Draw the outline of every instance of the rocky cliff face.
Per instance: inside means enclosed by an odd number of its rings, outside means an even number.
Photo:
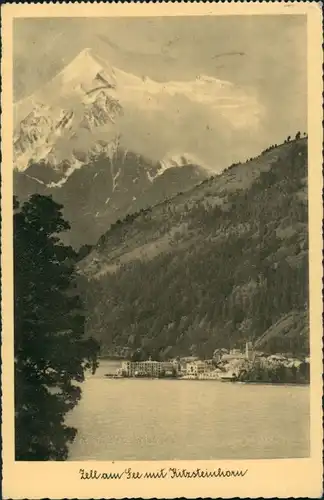
[[[50,105],[32,101],[28,104],[31,110],[22,120],[17,121],[14,142],[14,161],[16,169],[22,171],[27,169],[30,164],[42,161],[51,164],[54,168],[63,161],[78,165],[80,155],[86,153],[97,146],[97,140],[88,140],[91,134],[95,134],[95,130],[101,127],[107,127],[113,128],[117,117],[122,115],[123,109],[116,98],[109,93],[113,87],[99,72],[94,78],[90,85],[77,84],[71,91],[71,104],[70,109],[66,109],[61,106],[68,103],[56,101]],[[86,135],[89,145],[84,148],[79,146]],[[26,102],[17,106],[19,110]],[[65,101],[69,97],[63,95]],[[112,133],[112,142],[115,138]]]
[[[15,192],[22,200],[35,192],[52,195],[55,200],[63,204],[66,218],[71,222],[72,230],[66,237],[68,242],[76,246],[86,243],[94,244],[110,224],[132,212],[156,203],[182,190],[186,190],[207,176],[205,169],[199,166],[199,162],[186,155],[178,155],[154,161],[126,147],[120,128],[120,121],[128,110],[129,98],[142,107],[143,89],[151,89],[152,83],[110,67],[108,63],[95,56],[90,49],[86,49],[47,85],[32,96],[15,104],[14,173]]]

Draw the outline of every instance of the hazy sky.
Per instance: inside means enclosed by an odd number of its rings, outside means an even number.
[[[236,89],[254,97],[264,109],[257,136],[254,129],[246,154],[274,142],[278,142],[298,130],[306,130],[307,104],[306,16],[264,16],[256,15],[251,16],[166,17],[144,18],[88,18],[18,19],[14,25],[14,92],[16,100],[29,95],[51,78],[86,47],[92,48],[95,52],[109,60],[112,65],[140,76],[146,75],[158,81],[181,80],[194,80],[200,73],[232,82]]]

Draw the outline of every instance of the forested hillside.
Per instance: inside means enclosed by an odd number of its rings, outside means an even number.
[[[203,182],[189,191],[146,210],[141,211],[112,226],[85,258],[79,264],[80,284],[86,300],[88,331],[101,341],[103,353],[118,353],[123,346],[133,350],[141,347],[144,353],[156,357],[193,354],[208,358],[217,347],[241,347],[247,340],[260,341],[263,350],[277,352],[308,353],[308,277],[307,186],[307,138],[299,139],[270,148],[258,157],[243,164],[233,165],[220,175]]]

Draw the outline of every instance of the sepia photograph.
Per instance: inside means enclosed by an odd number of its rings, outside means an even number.
[[[12,19],[12,102],[11,170],[13,305],[13,336],[14,462],[76,462],[79,479],[100,479],[93,462],[153,462],[168,461],[169,467],[161,469],[156,478],[203,478],[208,469],[194,467],[195,477],[176,466],[178,461],[231,461],[231,475],[244,477],[248,469],[238,461],[311,458],[311,374],[312,370],[310,276],[310,170],[317,173],[320,184],[321,160],[310,162],[309,63],[307,15],[266,13],[258,15],[126,15],[119,16],[19,16]],[[131,470],[122,466],[120,480]],[[227,474],[217,467],[214,478]],[[81,464],[91,460],[91,468]]]

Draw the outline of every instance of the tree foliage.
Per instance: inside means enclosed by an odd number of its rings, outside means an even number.
[[[64,422],[64,417],[79,401],[81,393],[80,384],[84,379],[85,370],[90,369],[95,370],[97,365],[98,344],[95,340],[84,336],[84,321],[83,305],[76,291],[75,278],[75,254],[72,248],[64,246],[60,241],[58,234],[69,229],[69,224],[62,218],[61,211],[62,207],[54,202],[51,198],[39,195],[34,195],[21,206],[14,200],[14,259],[15,327],[15,426],[16,460],[63,460],[67,458],[68,444],[72,442],[76,434],[76,429],[67,426]]]
[[[237,377],[239,381],[248,382],[252,382],[285,383],[283,384],[289,383],[308,384],[310,381],[310,372],[309,363],[303,362],[298,368],[293,365],[289,367],[279,364],[271,366],[263,366],[257,363],[249,370],[242,370]]]
[[[294,311],[305,322],[308,305],[308,275],[307,200],[304,195],[307,188],[307,143],[290,141],[277,151],[259,159],[262,167],[254,181],[243,188],[225,192],[220,204],[218,186],[225,184],[225,177],[214,178],[172,201],[166,202],[146,213],[139,213],[131,220],[124,220],[118,227],[114,227],[101,238],[96,249],[98,271],[110,259],[114,264],[116,255],[123,257],[122,250],[135,257],[117,265],[113,272],[104,272],[94,279],[88,278],[82,283],[87,309],[87,328],[99,338],[107,352],[125,348],[133,351],[139,360],[151,355],[154,359],[179,355],[196,355],[210,358],[215,348],[243,347],[247,340],[255,341],[280,319]],[[308,350],[308,324],[304,323],[301,333],[296,329],[294,335],[279,335],[264,343],[261,350],[271,352],[289,352],[306,354]],[[138,250],[153,242],[157,242],[160,250],[141,258]],[[234,175],[243,176],[244,170],[240,165]],[[247,177],[248,167],[244,166]]]

